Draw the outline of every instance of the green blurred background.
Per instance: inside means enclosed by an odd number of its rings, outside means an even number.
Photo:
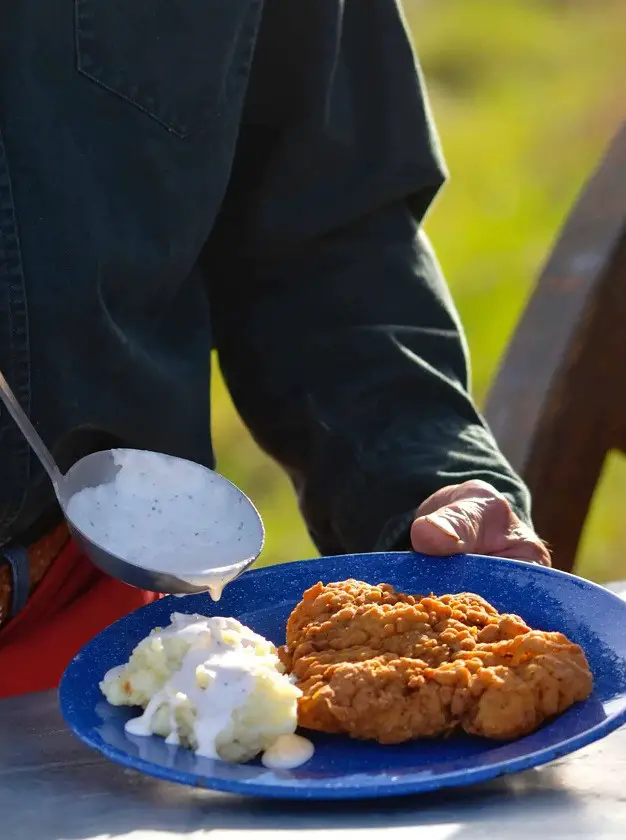
[[[451,177],[426,224],[463,318],[471,347],[475,396],[482,402],[501,355],[555,237],[579,191],[626,113],[624,82],[626,75],[626,0],[404,0],[406,16],[421,61]],[[213,427],[219,470],[241,486],[257,504],[268,528],[264,564],[316,556],[303,524],[288,480],[256,446],[237,417],[218,372],[213,381]],[[621,456],[610,456],[586,529],[578,567],[579,573],[599,581],[626,575],[626,467]]]

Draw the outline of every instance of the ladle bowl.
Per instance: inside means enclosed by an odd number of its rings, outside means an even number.
[[[211,553],[220,558],[218,567],[211,562],[185,565],[185,558],[172,551],[172,569],[150,568],[149,561],[140,565],[109,550],[106,545],[95,541],[73,521],[68,512],[68,506],[73,496],[85,489],[108,484],[114,481],[120,469],[115,457],[118,453],[144,455],[142,450],[105,450],[92,453],[77,461],[64,476],[54,459],[18,402],[1,372],[0,374],[0,397],[48,474],[71,534],[84,552],[95,565],[110,576],[135,587],[155,592],[182,595],[209,591],[218,597],[222,587],[234,579],[255,562],[264,545],[264,527],[259,513],[248,497],[230,481],[215,471],[197,464],[193,467],[205,471],[208,509],[218,511],[219,515],[212,524]],[[168,455],[160,455],[173,463],[177,461],[187,465],[191,462]]]

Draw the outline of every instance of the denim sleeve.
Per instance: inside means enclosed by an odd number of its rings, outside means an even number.
[[[504,458],[470,397],[467,349],[455,307],[420,224],[445,177],[415,57],[395,0],[269,0],[257,49],[242,132],[223,214],[204,255],[220,364],[239,412],[261,446],[283,466],[293,481],[310,533],[322,553],[409,547],[408,533],[413,510],[437,488],[473,478],[485,479],[505,493],[520,517],[530,522],[528,490]]]

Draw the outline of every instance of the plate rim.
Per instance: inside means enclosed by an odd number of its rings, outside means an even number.
[[[577,751],[602,739],[626,724],[626,707],[611,714],[597,724],[569,738],[515,757],[484,765],[425,776],[418,771],[396,781],[368,781],[366,772],[349,774],[354,781],[344,787],[339,780],[325,780],[319,785],[314,778],[297,785],[267,785],[254,780],[230,780],[216,776],[206,777],[157,764],[134,756],[91,735],[75,724],[64,700],[76,663],[100,636],[129,617],[123,616],[99,632],[75,655],[65,669],[57,692],[61,714],[70,731],[84,744],[118,765],[160,780],[215,792],[277,800],[326,801],[343,801],[376,798],[397,798],[440,790],[466,787],[507,775],[539,767]],[[523,568],[530,573],[568,579],[582,589],[598,590],[622,607],[626,606],[623,598],[600,584],[563,571],[518,560],[472,554],[460,554],[437,557],[408,551],[400,552],[377,551],[325,556],[248,569],[237,580],[266,577],[282,566],[293,568],[313,563],[317,565],[353,557],[368,559],[388,557],[412,557],[444,563],[448,560],[494,562]],[[148,611],[162,601],[140,607],[128,615]],[[355,781],[360,774],[363,781]]]

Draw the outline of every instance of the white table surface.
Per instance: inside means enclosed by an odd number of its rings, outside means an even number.
[[[626,727],[585,749],[545,767],[467,789],[400,799],[340,804],[267,802],[196,790],[155,780],[114,765],[83,746],[66,728],[58,712],[55,692],[0,701],[0,840],[220,840],[323,840],[373,840],[384,832],[382,840],[516,840],[531,838],[603,840],[626,838]],[[610,586],[626,597],[626,582]]]

